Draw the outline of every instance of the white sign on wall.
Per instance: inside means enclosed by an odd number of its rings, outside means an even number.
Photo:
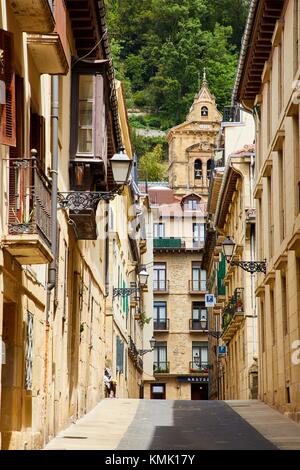
[[[215,300],[215,296],[212,294],[205,294],[205,306],[208,307],[214,307],[216,302]]]

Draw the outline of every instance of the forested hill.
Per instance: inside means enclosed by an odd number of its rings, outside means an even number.
[[[146,127],[155,129],[166,129],[184,120],[195,94],[198,90],[204,67],[207,71],[207,76],[210,88],[216,97],[218,106],[221,111],[230,101],[240,45],[250,0],[107,0],[109,33],[117,77],[125,82],[128,107],[143,113],[131,116],[132,127]]]

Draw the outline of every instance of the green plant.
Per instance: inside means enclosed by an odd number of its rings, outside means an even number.
[[[146,324],[149,324],[151,320],[151,317],[147,317],[144,311],[143,311],[141,312],[140,313],[139,317],[139,321],[142,325]]]

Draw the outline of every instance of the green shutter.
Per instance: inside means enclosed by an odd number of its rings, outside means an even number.
[[[218,285],[218,295],[226,295],[226,291],[224,283],[224,278],[226,274],[226,262],[225,255],[223,254],[220,262],[219,265],[217,277]]]

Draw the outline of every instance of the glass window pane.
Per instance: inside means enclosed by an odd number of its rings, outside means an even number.
[[[203,363],[207,363],[208,361],[208,349],[206,348],[201,348],[201,362]]]
[[[78,152],[83,153],[92,153],[92,130],[90,129],[79,129],[78,136]]]
[[[79,104],[79,127],[83,127],[85,126],[91,128],[92,128],[93,122],[93,103],[91,102],[81,101]]]
[[[94,93],[93,92],[94,76],[92,75],[81,75],[79,78],[79,99],[82,100],[93,100]]]

